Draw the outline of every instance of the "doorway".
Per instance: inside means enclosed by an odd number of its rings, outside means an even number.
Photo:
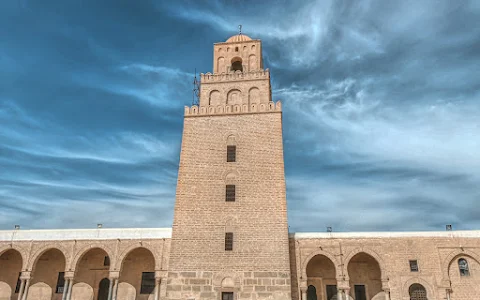
[[[110,281],[108,278],[104,278],[100,281],[99,285],[98,298],[98,300],[108,300],[108,295],[109,291]]]

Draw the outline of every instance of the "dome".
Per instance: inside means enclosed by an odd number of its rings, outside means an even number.
[[[252,39],[246,35],[242,34],[238,34],[231,37],[226,41],[227,43],[234,42],[240,42],[251,41]]]

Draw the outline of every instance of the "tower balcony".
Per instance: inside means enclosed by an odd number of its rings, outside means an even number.
[[[185,106],[185,117],[190,116],[198,116],[221,115],[255,113],[282,112],[281,101],[274,102],[272,101],[268,103],[235,105],[206,106]]]
[[[214,74],[208,72],[207,74],[201,73],[200,75],[202,85],[204,83],[230,82],[235,81],[257,80],[262,79],[270,79],[269,68],[264,70],[252,71],[246,72],[238,71],[226,73]]]

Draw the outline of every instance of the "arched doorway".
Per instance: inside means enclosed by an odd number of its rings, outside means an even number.
[[[15,295],[17,295],[20,288],[20,283],[19,278],[23,263],[21,254],[16,250],[10,249],[0,254],[0,299],[16,299]]]
[[[57,249],[53,248],[46,251],[36,259],[33,269],[31,282],[28,291],[27,299],[47,299],[58,300],[62,299],[64,288],[64,275],[66,259],[65,258],[64,253]]]
[[[100,281],[98,291],[98,300],[108,300],[108,296],[109,290],[110,281],[108,278],[104,278]]]
[[[336,299],[337,290],[337,286],[335,266],[333,262],[327,257],[320,254],[313,257],[308,263],[306,268],[308,289],[307,292],[307,298],[309,299],[325,300],[329,300]],[[311,295],[314,290],[316,298],[312,298],[308,296],[309,290]]]
[[[383,293],[381,277],[381,270],[379,265],[375,258],[364,252],[360,252],[351,258],[348,264],[347,268],[349,276],[350,286],[350,296],[357,300],[370,300],[378,294]]]
[[[100,299],[100,292],[103,293],[101,281],[109,277],[110,259],[106,251],[100,248],[92,248],[85,252],[77,263],[75,276],[74,277],[74,283],[72,290],[72,294],[77,295],[90,295],[91,299]],[[107,287],[107,297],[108,295],[108,285]],[[104,280],[103,284],[105,284]]]
[[[427,295],[425,287],[422,285],[417,283],[410,285],[409,290],[410,300],[427,300]]]
[[[307,289],[307,300],[317,300],[316,289],[313,285],[309,285]]]
[[[128,254],[123,260],[119,280],[119,285],[117,297],[118,300],[129,299],[147,300],[150,295],[154,293],[155,285],[155,262],[153,254],[147,248],[137,248],[128,253]]]

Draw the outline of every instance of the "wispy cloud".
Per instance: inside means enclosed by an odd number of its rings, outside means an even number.
[[[271,69],[273,98],[282,100],[284,106],[283,125],[290,227],[296,231],[324,230],[325,226],[333,226],[335,230],[413,230],[438,229],[451,222],[457,228],[478,228],[480,172],[479,76],[480,49],[478,20],[480,16],[478,1],[412,1],[390,2],[312,1],[274,3],[254,1],[228,3],[223,1],[141,2],[124,3],[113,10],[107,1],[87,4],[29,2],[28,6],[0,3],[0,55],[0,207],[0,228],[8,228],[19,222],[24,228],[87,227],[103,221],[106,226],[132,227],[171,226],[182,125],[182,106],[190,104],[194,68],[203,73],[211,71],[212,43],[227,40],[242,23],[244,34],[263,40],[264,65]]]

